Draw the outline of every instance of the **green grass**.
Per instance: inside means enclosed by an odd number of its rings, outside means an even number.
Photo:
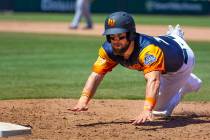
[[[134,18],[136,22],[136,24],[157,25],[161,25],[178,24],[190,26],[199,26],[210,27],[210,16],[183,16],[157,15],[134,15]],[[62,22],[69,22],[72,20],[73,16],[73,14],[71,13],[64,13],[60,14],[54,13],[0,13],[0,21],[6,20],[9,21],[43,21]],[[93,21],[96,23],[104,23],[105,18],[109,15],[107,14],[93,14]]]
[[[95,52],[96,50],[94,38],[80,37],[71,36],[43,35],[22,34],[8,33],[0,33],[0,50],[1,48],[0,55],[1,59],[0,68],[1,81],[0,82],[0,90],[1,88],[0,98],[38,98],[61,97],[76,97],[78,93],[80,93],[81,88],[84,83],[85,78],[89,74],[91,67],[90,63],[94,60],[96,56],[88,52]]]
[[[89,74],[90,74],[92,65],[96,58],[98,49],[103,42],[104,38],[100,37],[94,37],[66,35],[45,35],[35,34],[13,33],[0,33],[0,78],[1,76],[0,85],[0,99],[12,99],[35,98],[78,98]],[[117,68],[107,75],[100,86],[95,97],[100,99],[104,98],[115,99],[144,99],[145,82],[142,73],[140,72],[129,70],[117,65]],[[197,65],[194,72],[203,80],[203,86],[199,95],[192,94],[186,97],[185,100],[189,100],[210,101],[209,87],[210,83],[209,81],[210,77],[209,70],[210,72],[210,61],[209,57],[210,48],[209,46],[210,42],[190,42],[190,44],[195,51],[197,58]]]

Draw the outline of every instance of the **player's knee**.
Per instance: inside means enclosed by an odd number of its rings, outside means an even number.
[[[192,74],[191,75],[192,81],[191,79],[192,82],[192,86],[191,84],[193,91],[198,92],[201,87],[202,83],[202,80],[197,77],[196,75]]]
[[[202,83],[202,80],[198,78],[197,80],[197,84],[195,86],[195,92],[198,92],[201,87]]]

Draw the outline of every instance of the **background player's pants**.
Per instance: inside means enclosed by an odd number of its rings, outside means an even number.
[[[82,17],[83,16],[84,16],[87,24],[87,27],[91,28],[92,27],[92,23],[90,11],[90,1],[88,0],[77,0],[76,3],[75,11],[75,15],[71,24],[71,27],[78,27],[80,21]]]
[[[183,63],[183,66],[176,72],[169,73],[161,75],[161,81],[160,88],[159,92],[157,96],[157,102],[155,107],[154,110],[159,111],[163,111],[167,110],[170,104],[175,102],[176,103],[174,107],[172,109],[178,104],[181,99],[181,95],[182,96],[187,93],[191,92],[195,92],[198,91],[201,85],[201,80],[195,75],[192,72],[195,62],[194,54],[190,47],[189,47],[183,39],[176,35],[172,35],[174,38],[175,36],[175,41],[180,45],[182,49],[186,49],[188,59],[187,64]]]

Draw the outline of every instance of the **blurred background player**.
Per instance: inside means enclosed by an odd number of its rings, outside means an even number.
[[[172,112],[181,100],[182,96],[191,92],[196,92],[200,89],[202,81],[195,75],[192,72],[195,62],[194,54],[191,48],[187,44],[184,39],[184,33],[178,24],[174,29],[171,25],[166,35],[157,37],[149,36],[144,34],[136,33],[135,23],[131,15],[125,12],[115,12],[107,17],[105,21],[105,29],[104,34],[107,39],[99,50],[99,57],[93,66],[93,70],[86,83],[81,96],[76,106],[71,109],[73,111],[85,111],[88,109],[87,105],[93,96],[98,86],[107,72],[110,72],[118,64],[130,69],[141,71],[143,71],[146,82],[144,107],[142,107],[142,111],[136,118],[132,120],[132,124],[138,125],[148,120],[151,121],[154,115],[170,116]]]
[[[76,0],[75,10],[75,14],[73,19],[70,25],[70,29],[77,29],[81,20],[82,17],[84,17],[86,22],[86,27],[85,25],[84,29],[92,29],[93,27],[92,18],[91,20],[90,6],[90,2],[91,4],[90,0]]]

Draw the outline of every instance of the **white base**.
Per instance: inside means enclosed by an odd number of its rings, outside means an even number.
[[[29,127],[27,127],[15,124],[10,123],[0,122],[0,137],[7,137],[11,136],[22,135],[31,134],[31,128]]]

